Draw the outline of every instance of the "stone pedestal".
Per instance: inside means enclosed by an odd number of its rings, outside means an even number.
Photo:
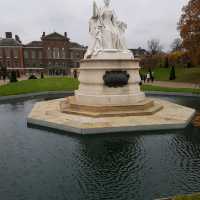
[[[133,58],[132,54],[116,51],[107,51],[101,53],[97,56],[91,59],[86,59],[81,62],[79,79],[80,83],[79,88],[75,93],[75,96],[67,98],[65,101],[61,102],[61,112],[68,114],[82,115],[87,116],[95,117],[128,116],[132,116],[151,115],[159,111],[163,108],[162,106],[157,104],[153,101],[146,98],[144,94],[140,89],[139,83],[141,82],[139,71],[139,60]]]
[[[133,105],[136,103],[145,99],[145,95],[140,90],[139,82],[141,81],[139,73],[139,61],[121,53],[122,55],[118,53],[110,53],[110,58],[109,60],[106,52],[105,55],[100,54],[100,56],[94,59],[88,59],[81,61],[79,80],[80,82],[79,89],[75,93],[75,101],[78,105],[95,106],[122,106]],[[126,59],[122,59],[123,55]],[[107,59],[103,59],[104,56]],[[122,57],[119,60],[118,57]],[[120,85],[120,81],[122,82]]]

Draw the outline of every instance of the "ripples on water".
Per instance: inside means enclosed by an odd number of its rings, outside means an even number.
[[[184,130],[137,133],[126,133],[98,136],[83,136],[53,134],[49,132],[40,130],[30,129],[26,127],[26,117],[37,100],[30,101],[0,105],[0,199],[5,200],[115,200],[149,200],[160,197],[170,196],[176,194],[200,191],[200,129],[190,126]],[[170,99],[170,100],[181,104],[196,107],[200,112],[200,99],[184,98]]]

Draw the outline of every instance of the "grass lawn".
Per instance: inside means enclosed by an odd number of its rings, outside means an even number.
[[[5,96],[23,94],[39,92],[52,91],[72,91],[77,89],[79,84],[78,80],[76,80],[72,78],[68,78],[64,77],[65,78],[49,78],[32,80],[28,80],[22,81],[15,83],[10,83],[6,85],[0,86],[0,96]],[[144,85],[140,88],[144,91],[153,91],[172,92],[189,93],[200,94],[200,89],[196,89],[172,88],[167,88],[156,86],[146,85]]]
[[[175,67],[176,75],[177,79],[173,81],[178,82],[183,82],[196,83],[200,83],[200,67],[192,68],[187,68],[177,67],[176,69]],[[154,72],[155,80],[160,81],[169,81],[170,69],[172,68],[157,68],[152,70]],[[147,73],[148,70],[146,69],[141,69],[142,74],[143,73]]]
[[[50,78],[31,80],[26,80],[15,83],[10,83],[6,85],[0,86],[0,96],[16,95],[21,94],[33,93],[37,92],[52,91],[72,91],[78,88],[78,80],[73,79],[64,77],[65,78]]]

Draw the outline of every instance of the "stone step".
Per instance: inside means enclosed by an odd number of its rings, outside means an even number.
[[[114,117],[131,116],[139,116],[152,115],[161,110],[164,107],[159,104],[155,104],[151,107],[146,109],[140,110],[135,110],[130,108],[129,110],[114,110],[113,112],[111,108],[109,108],[106,112],[105,110],[101,110],[101,108],[98,109],[100,110],[83,110],[78,107],[76,108],[69,105],[67,106],[63,109],[61,107],[61,111],[64,113],[77,115],[81,115],[93,117]]]
[[[69,106],[73,109],[78,109],[87,111],[98,112],[100,109],[102,113],[103,112],[114,111],[119,111],[139,110],[145,110],[154,106],[154,101],[150,99],[146,99],[142,101],[138,102],[133,105],[121,106],[112,105],[108,106],[100,106],[102,105],[90,106],[77,104],[75,98],[73,97],[68,97],[65,102],[62,103],[62,107],[64,108],[66,103],[67,108],[69,108]]]

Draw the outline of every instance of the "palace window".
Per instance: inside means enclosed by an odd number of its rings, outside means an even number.
[[[15,66],[16,68],[20,66],[19,65],[17,61],[15,61]]]
[[[59,48],[53,48],[53,58],[55,59],[59,59],[60,57],[60,55]]]
[[[32,53],[32,59],[36,59],[36,53],[33,49],[31,53]]]
[[[55,47],[54,49],[53,47],[53,57],[55,60],[56,56]]]
[[[13,54],[14,58],[18,58],[18,49],[13,49]]]
[[[52,48],[48,47],[47,52],[47,58],[50,59],[52,58],[52,54],[51,49]]]
[[[42,59],[42,51],[39,51],[38,54],[38,58],[41,59]]]
[[[77,51],[76,53],[76,58],[79,59],[80,57],[80,55]]]
[[[74,58],[74,54],[73,50],[70,54],[70,58],[73,59]]]
[[[10,61],[7,61],[7,66],[9,69],[10,65]]]
[[[3,56],[3,50],[4,49],[0,48],[0,58],[4,57]]]
[[[76,64],[77,69],[78,68],[80,67],[80,63],[78,61]]]
[[[5,48],[5,50],[6,58],[10,58],[11,56],[10,55],[11,53],[9,48]]]
[[[26,49],[24,52],[24,58],[27,59],[29,58],[29,53]]]
[[[62,59],[65,59],[65,49],[63,48],[61,49],[60,50],[60,54]]]

